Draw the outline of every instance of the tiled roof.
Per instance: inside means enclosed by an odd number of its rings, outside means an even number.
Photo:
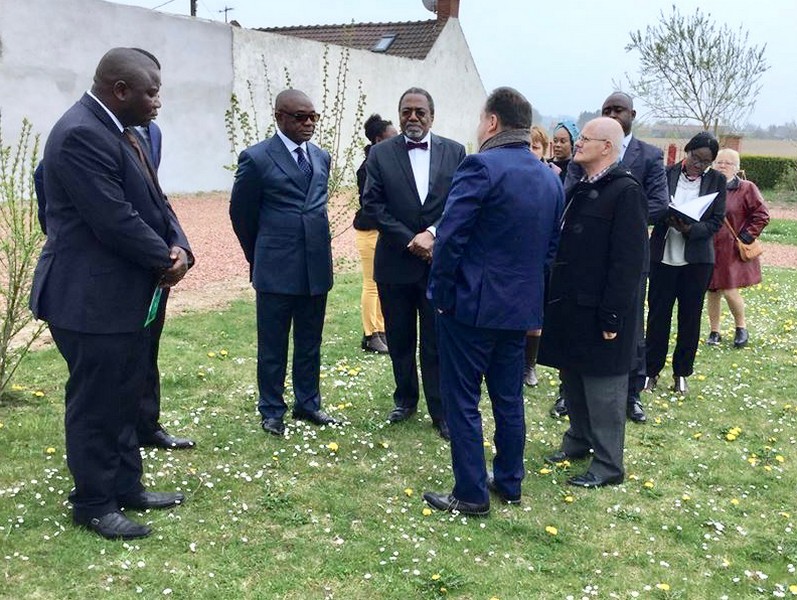
[[[385,35],[396,35],[385,54],[421,60],[425,58],[442,30],[443,25],[434,20],[423,21],[388,23],[355,23],[343,25],[328,25],[262,28],[256,29],[259,31],[299,37],[333,45],[338,45],[357,49],[370,50]]]

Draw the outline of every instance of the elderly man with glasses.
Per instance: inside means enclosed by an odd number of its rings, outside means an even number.
[[[623,129],[613,118],[601,117],[587,123],[576,142],[574,160],[584,169],[584,175],[567,193],[559,248],[552,267],[540,351],[540,363],[559,368],[569,408],[570,424],[559,450],[545,459],[551,464],[588,458],[592,451],[592,461],[586,473],[570,478],[568,484],[588,488],[621,483],[624,478],[623,454],[628,377],[637,344],[636,310],[644,261],[643,247],[647,240],[646,209],[643,189],[628,169],[619,162],[619,152],[623,139]]]
[[[320,117],[308,95],[298,90],[289,89],[278,94],[275,103],[276,132],[274,136],[243,151],[240,156],[231,198],[230,215],[233,227],[250,267],[250,276],[256,292],[258,351],[257,375],[259,392],[258,408],[263,430],[279,437],[285,433],[284,415],[287,411],[284,395],[289,333],[293,326],[293,357],[292,378],[295,397],[292,417],[319,425],[331,425],[338,422],[322,411],[319,384],[321,343],[327,295],[332,286],[331,236],[327,212],[330,154],[310,142]]]

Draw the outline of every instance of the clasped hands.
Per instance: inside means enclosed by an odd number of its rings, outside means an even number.
[[[677,231],[683,234],[688,235],[691,229],[692,225],[679,217],[671,214],[667,218],[667,225],[673,228]]]
[[[407,249],[414,255],[427,262],[431,262],[432,258],[432,251],[435,238],[427,229],[414,236],[407,245]]]
[[[185,275],[188,269],[189,265],[188,255],[184,249],[177,246],[173,246],[170,251],[170,258],[172,261],[172,266],[164,270],[159,285],[162,288],[170,288],[177,284]]]

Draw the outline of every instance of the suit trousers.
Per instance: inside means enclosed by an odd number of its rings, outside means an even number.
[[[473,327],[459,322],[449,315],[439,315],[437,321],[439,337],[441,388],[447,422],[451,436],[452,465],[455,481],[453,494],[458,500],[482,504],[489,500],[486,484],[487,473],[484,458],[483,429],[479,406],[482,379],[485,379],[495,421],[494,442],[496,449],[493,465],[496,487],[509,496],[520,496],[524,474],[523,457],[525,441],[525,427],[522,386],[525,340],[526,331],[504,330]]]
[[[378,290],[385,321],[387,340],[396,386],[393,397],[396,407],[416,408],[419,400],[419,386],[416,361],[416,348],[420,336],[420,364],[423,387],[429,414],[436,423],[444,418],[440,394],[439,363],[435,322],[435,310],[426,296],[427,275],[420,280],[409,284],[392,284],[378,283]]]
[[[67,463],[76,485],[70,496],[76,518],[86,521],[118,509],[118,500],[141,491],[142,463],[135,432],[144,381],[144,374],[147,355],[148,332],[144,329],[133,333],[103,334],[88,334],[63,329],[50,325],[49,329],[58,348],[67,363],[69,375],[65,388],[65,424]]]
[[[294,295],[257,292],[256,299],[258,346],[258,361],[257,372],[259,392],[258,409],[262,418],[275,418],[282,419],[287,409],[284,396],[290,330],[293,326],[293,351],[292,380],[295,398],[294,410],[315,411],[320,410],[321,400],[319,386],[320,364],[320,352],[327,294],[311,295]]]
[[[599,477],[615,477],[624,475],[623,456],[626,415],[626,403],[628,375],[590,376],[568,369],[561,369],[560,373],[568,403],[570,425],[563,437],[561,450],[567,454],[574,457],[585,456],[593,449],[593,457],[588,471]]]
[[[664,367],[668,350],[673,308],[676,301],[678,302],[676,344],[673,356],[673,375],[687,377],[693,373],[694,361],[700,338],[700,330],[704,298],[713,270],[713,264],[702,263],[672,266],[661,263],[653,263],[651,268],[648,298],[648,312],[646,334],[646,367],[648,376],[657,376]]]
[[[159,344],[164,326],[169,289],[163,290],[156,318],[148,327],[149,339],[147,354],[147,363],[145,369],[145,378],[137,426],[137,435],[139,440],[151,438],[154,433],[160,429],[160,375],[158,366]]]
[[[646,357],[645,334],[644,324],[645,302],[647,287],[647,273],[644,273],[641,280],[633,316],[634,320],[636,347],[628,380],[627,400],[629,404],[639,400],[639,394],[644,386],[644,382],[646,370]]]
[[[361,316],[364,335],[369,336],[376,332],[385,332],[385,325],[376,283],[373,278],[375,248],[378,236],[378,231],[374,230],[365,231],[355,230],[355,244],[361,258],[362,270]]]

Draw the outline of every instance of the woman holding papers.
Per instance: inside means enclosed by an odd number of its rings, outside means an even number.
[[[711,168],[719,149],[718,141],[709,132],[700,132],[685,145],[686,159],[666,169],[671,203],[669,212],[654,226],[650,241],[651,251],[646,338],[646,354],[647,378],[644,390],[652,391],[656,386],[667,355],[673,308],[677,299],[678,307],[676,344],[673,356],[673,389],[680,394],[686,394],[688,389],[686,379],[693,371],[694,360],[700,337],[700,324],[704,298],[713,270],[715,257],[713,237],[722,225],[725,212],[726,179],[723,174]]]
[[[756,185],[737,176],[740,164],[739,153],[731,149],[720,150],[714,166],[728,178],[727,193],[726,221],[714,238],[716,263],[708,289],[708,310],[710,333],[706,343],[717,346],[721,342],[720,329],[720,302],[723,295],[735,320],[734,348],[742,348],[748,343],[748,335],[745,320],[745,305],[739,289],[761,282],[761,266],[758,257],[746,262],[742,261],[736,246],[736,237],[748,244],[757,239],[769,221],[769,213],[765,202]]]

